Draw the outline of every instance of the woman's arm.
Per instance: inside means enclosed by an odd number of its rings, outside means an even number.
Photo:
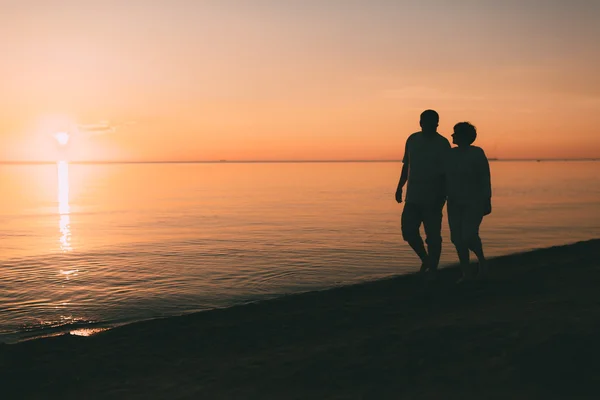
[[[484,197],[484,215],[487,215],[491,213],[491,199],[492,195],[491,182],[491,174],[490,169],[489,162],[485,153],[482,149],[481,151],[481,158],[480,165],[478,169],[480,174],[480,181],[482,186],[482,190]]]

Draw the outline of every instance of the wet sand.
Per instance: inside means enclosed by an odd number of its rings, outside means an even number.
[[[490,280],[459,286],[454,283],[460,274],[456,268],[443,269],[437,282],[426,285],[416,274],[323,291],[292,295],[269,301],[177,317],[131,324],[89,337],[67,335],[0,346],[0,398],[171,399],[185,398],[264,399],[312,398],[351,399],[446,399],[451,398],[484,399],[600,398],[600,273],[600,239],[496,258],[490,261]]]

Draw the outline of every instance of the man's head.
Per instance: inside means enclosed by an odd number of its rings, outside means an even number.
[[[459,146],[463,145],[466,146],[471,145],[475,140],[477,136],[477,132],[475,126],[468,122],[459,122],[454,127],[454,132],[452,135],[453,143]]]
[[[433,110],[426,110],[420,114],[420,125],[423,132],[431,133],[436,132],[439,122],[439,116],[437,112]]]

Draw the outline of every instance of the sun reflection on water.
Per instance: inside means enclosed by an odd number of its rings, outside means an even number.
[[[58,183],[58,201],[59,223],[59,227],[61,235],[59,239],[61,251],[66,252],[72,251],[71,241],[70,218],[69,191],[69,176],[68,163],[65,161],[60,161],[57,163]]]
[[[58,272],[62,275],[64,275],[67,280],[69,280],[71,276],[77,276],[79,271],[78,269],[66,270],[62,270],[62,269]],[[62,305],[67,305],[65,304],[64,304]]]

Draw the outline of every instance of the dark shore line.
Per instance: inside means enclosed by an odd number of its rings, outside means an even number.
[[[491,276],[488,281],[456,286],[457,268],[443,268],[436,283],[425,284],[417,275],[408,275],[315,292],[303,293],[230,308],[131,324],[89,337],[66,335],[0,346],[0,398],[116,398],[139,399],[211,398],[272,399],[303,398],[402,398],[419,399],[476,398],[495,399],[600,398],[600,322],[600,239],[490,259]]]

